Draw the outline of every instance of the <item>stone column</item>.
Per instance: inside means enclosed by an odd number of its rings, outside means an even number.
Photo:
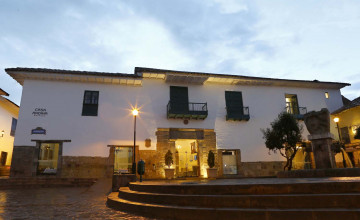
[[[314,154],[316,169],[336,168],[336,165],[334,155],[331,149],[331,146],[333,138],[333,134],[329,133],[325,133],[323,134],[319,134],[309,135],[308,138],[311,142],[312,146],[312,150]]]

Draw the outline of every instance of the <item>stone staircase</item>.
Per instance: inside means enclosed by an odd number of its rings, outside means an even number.
[[[311,183],[273,184],[242,184],[232,185],[210,184],[184,183],[185,184],[130,183],[129,187],[121,187],[119,192],[113,192],[108,196],[107,205],[114,209],[134,213],[148,217],[160,219],[244,219],[248,220],[255,219],[277,220],[318,219],[333,220],[331,219],[355,220],[360,219],[360,182],[315,182]]]

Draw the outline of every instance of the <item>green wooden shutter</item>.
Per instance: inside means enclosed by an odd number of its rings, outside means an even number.
[[[188,112],[189,111],[188,96],[188,89],[187,87],[171,86],[170,87],[170,95],[171,109],[171,113],[181,113],[183,114]]]
[[[232,91],[225,91],[225,95],[227,114],[228,118],[233,118],[237,119],[241,118],[244,112],[243,107],[242,92]]]

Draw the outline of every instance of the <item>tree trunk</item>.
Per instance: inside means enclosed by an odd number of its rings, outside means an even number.
[[[284,172],[286,169],[287,167],[288,169],[289,164],[289,160],[290,159],[286,158],[287,159],[286,163],[284,167]]]

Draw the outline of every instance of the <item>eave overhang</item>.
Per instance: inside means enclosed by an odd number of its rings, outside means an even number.
[[[0,88],[0,96],[9,96],[9,94]]]
[[[90,83],[100,83],[115,84],[137,86],[142,86],[142,77],[134,74],[112,73],[80,71],[58,70],[50,69],[26,68],[9,68],[4,70],[22,86],[26,79],[33,80],[63,81],[81,82]]]
[[[209,73],[191,72],[171,70],[155,69],[150,68],[136,67],[135,70],[135,74],[143,76],[143,78],[162,79],[169,83],[197,84],[217,84],[238,85],[261,86],[269,86],[292,87],[319,88],[328,89],[340,89],[346,86],[350,86],[350,83],[329,82],[325,82],[316,80],[312,81],[302,80],[297,80],[281,79],[273,78],[255,77],[235,75],[217,74]]]

